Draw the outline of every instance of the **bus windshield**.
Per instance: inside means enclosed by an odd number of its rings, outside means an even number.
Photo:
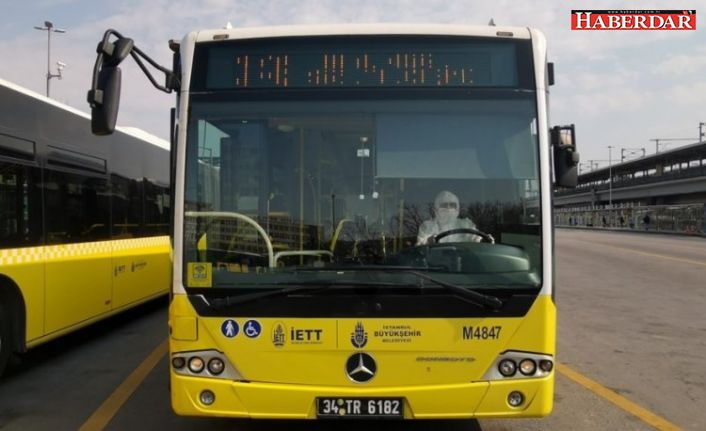
[[[241,101],[206,95],[192,96],[187,143],[184,243],[184,266],[186,287],[252,288],[266,285],[303,282],[317,276],[329,280],[331,271],[341,274],[397,267],[433,272],[435,276],[462,285],[538,286],[541,280],[538,147],[534,93],[528,92],[512,97],[486,97],[462,100],[378,100]],[[387,274],[385,283],[396,278]]]

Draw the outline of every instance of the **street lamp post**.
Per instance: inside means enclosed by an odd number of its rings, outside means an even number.
[[[47,62],[46,85],[46,94],[48,98],[50,94],[50,79],[56,77],[61,79],[61,72],[63,67],[63,63],[59,63],[58,68],[58,74],[52,74],[50,70],[51,56],[51,32],[62,33],[66,33],[66,30],[57,28],[54,27],[53,23],[49,21],[45,21],[43,27],[38,26],[34,26],[35,29],[43,31],[47,31]]]
[[[610,145],[608,146],[609,152],[609,218],[612,225],[612,148],[615,146]]]

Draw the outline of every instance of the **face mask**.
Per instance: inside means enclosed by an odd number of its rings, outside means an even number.
[[[443,226],[448,224],[456,220],[458,216],[458,209],[449,208],[445,208],[437,208],[436,213],[439,224]]]

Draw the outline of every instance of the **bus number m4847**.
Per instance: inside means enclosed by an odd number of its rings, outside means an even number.
[[[463,340],[478,340],[499,339],[502,326],[463,326]]]

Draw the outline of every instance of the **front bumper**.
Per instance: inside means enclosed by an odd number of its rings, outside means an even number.
[[[244,382],[178,375],[171,372],[172,406],[177,414],[187,416],[211,416],[271,419],[316,419],[316,397],[401,397],[405,398],[404,419],[436,419],[542,417],[550,414],[553,404],[554,374],[540,379],[521,379],[449,385],[407,386],[376,388],[336,387]],[[526,400],[520,407],[511,407],[506,400],[511,391],[521,391]],[[215,393],[215,402],[209,406],[202,404],[198,394],[207,389]]]

